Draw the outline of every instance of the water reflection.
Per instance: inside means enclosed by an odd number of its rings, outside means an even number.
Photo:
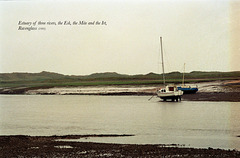
[[[232,148],[236,148],[236,144],[235,142],[237,141],[237,145],[238,145],[237,149],[240,150],[240,121],[240,103],[236,103],[232,102],[234,103],[230,103],[230,114],[229,123],[229,127],[227,127],[231,130],[229,130],[232,137],[231,138],[233,139],[229,140],[229,144],[231,145],[228,145]],[[237,139],[236,138],[237,136]]]

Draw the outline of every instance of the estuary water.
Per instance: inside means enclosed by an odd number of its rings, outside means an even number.
[[[163,102],[156,98],[148,101],[149,96],[93,96],[71,95],[0,95],[0,135],[22,135],[41,136],[60,135],[75,134],[79,135],[90,134],[132,134],[135,136],[127,137],[107,137],[83,139],[78,141],[88,141],[114,143],[139,144],[178,144],[192,147],[232,149],[240,150],[240,134],[240,102],[193,102],[189,101],[175,102]]]

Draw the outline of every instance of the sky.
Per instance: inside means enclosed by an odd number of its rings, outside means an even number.
[[[160,50],[160,36],[163,40],[163,49],[165,72],[179,71],[182,72],[184,63],[186,63],[185,72],[198,71],[240,71],[240,64],[238,63],[240,58],[240,0],[124,0],[103,0],[99,1],[89,0],[59,1],[33,0],[35,1],[0,1],[0,73],[23,72],[30,72],[34,73],[44,71],[55,72],[68,75],[86,75],[98,72],[116,72],[122,74],[146,74],[151,72],[158,73],[162,73]],[[94,22],[94,25],[79,25],[79,21]],[[29,31],[19,29],[19,27],[32,27],[38,29]],[[64,21],[72,23],[70,25],[66,25],[58,23]],[[46,22],[46,25],[38,25],[38,21]],[[57,25],[47,25],[48,22],[55,22]],[[23,22],[31,22],[31,25],[23,25]],[[96,22],[101,22],[98,26]],[[76,25],[72,24],[76,21]]]

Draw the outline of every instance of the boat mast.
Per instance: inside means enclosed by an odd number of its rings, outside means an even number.
[[[182,85],[185,85],[184,82],[185,68],[185,62],[184,65],[183,78]]]
[[[161,53],[162,60],[162,64],[163,78],[163,83],[165,86],[165,79],[164,66],[163,54],[162,41],[162,37],[160,37]]]

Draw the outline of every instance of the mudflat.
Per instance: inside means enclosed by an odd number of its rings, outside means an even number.
[[[192,101],[219,101],[236,102],[240,102],[240,93],[234,92],[198,92],[200,93],[192,94],[186,94],[183,96],[183,100]]]
[[[31,136],[18,135],[14,136],[0,136],[0,157],[205,157],[203,158],[210,157],[230,157],[234,158],[240,157],[240,151],[234,150],[230,150],[214,149],[210,148],[206,149],[202,149],[179,147],[173,144],[170,148],[168,145],[161,144],[157,145],[141,145],[119,144],[92,143],[88,142],[77,142],[67,141],[67,139],[77,139],[83,137],[93,137],[90,135],[77,135],[55,136]],[[106,136],[108,135],[94,135],[94,137],[99,137]],[[113,134],[108,136],[114,136]]]
[[[123,85],[121,86],[87,86],[65,87],[50,87],[46,86],[30,88],[23,87],[13,88],[4,88],[0,89],[0,94],[17,94],[38,95],[134,95],[143,96],[141,95],[153,96],[158,89],[162,87],[161,85],[137,85],[139,86],[134,85],[128,86],[130,85]],[[195,94],[183,94],[183,100],[192,101],[221,101],[236,102],[240,102],[240,80],[228,80],[226,81],[218,81],[210,82],[192,83],[188,85],[198,85],[199,91]]]

